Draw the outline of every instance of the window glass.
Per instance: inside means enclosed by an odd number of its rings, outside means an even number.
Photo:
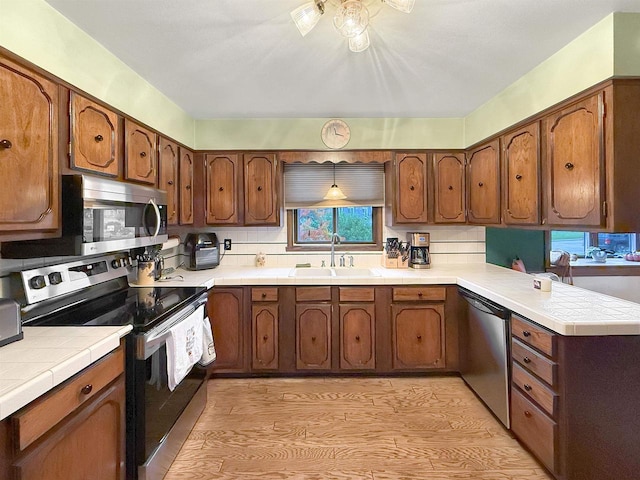
[[[600,249],[605,250],[613,254],[621,254],[623,255],[630,252],[635,251],[635,234],[617,233],[597,233],[597,244],[592,246],[600,247]]]
[[[359,207],[322,208],[312,209],[297,209],[295,216],[297,226],[295,243],[304,244],[329,243],[331,239],[331,235],[334,231],[338,233],[342,243],[375,243],[373,232],[373,207]]]
[[[565,251],[571,254],[575,254],[579,256],[585,256],[589,238],[589,234],[585,232],[569,231],[551,231],[551,250],[560,250]]]
[[[610,256],[622,257],[627,253],[636,251],[636,233],[597,233],[566,231],[551,231],[551,250],[562,250],[581,257],[589,256],[594,248],[598,248],[607,251]]]

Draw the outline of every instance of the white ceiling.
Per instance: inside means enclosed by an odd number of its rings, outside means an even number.
[[[308,0],[46,0],[52,6],[102,44],[195,118],[414,117],[461,117],[468,114],[613,11],[640,12],[640,0],[417,0],[412,14],[401,13],[376,0],[365,0],[374,16],[370,24],[371,47],[363,53],[350,53],[346,41],[333,28],[331,17],[335,9],[331,4],[315,29],[303,38],[292,22],[289,12]]]

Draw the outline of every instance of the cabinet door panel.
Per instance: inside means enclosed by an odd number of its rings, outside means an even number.
[[[87,170],[91,172],[114,177],[118,176],[119,172],[118,156],[120,141],[118,134],[118,114],[71,91],[70,104],[71,126],[71,167],[76,169]]]
[[[208,224],[235,224],[239,223],[238,190],[239,182],[241,173],[239,160],[237,154],[215,155],[210,154],[205,156],[206,174],[206,197],[207,205],[206,220]]]
[[[468,202],[468,223],[489,224],[500,223],[500,197],[499,142],[496,140],[470,152],[467,164]]]
[[[340,306],[340,369],[375,369],[375,304],[350,304]]]
[[[426,154],[396,154],[396,196],[395,223],[427,223],[427,198],[426,194],[427,166]]]
[[[157,179],[157,141],[156,134],[150,130],[145,128],[126,118],[125,123],[126,153],[126,179],[156,185]]]
[[[276,166],[276,159],[274,154],[244,154],[244,194],[245,198],[244,207],[244,223],[248,225],[279,224],[279,215]]]
[[[217,357],[215,362],[209,367],[210,369],[239,370],[244,370],[245,365],[244,352],[244,324],[242,320],[243,314],[243,288],[218,289],[214,288],[209,295],[207,303],[207,312],[211,325],[214,338]]]
[[[59,227],[58,128],[58,87],[54,83],[11,62],[0,57],[0,232],[13,231],[22,232],[29,231],[54,230]],[[19,185],[19,195],[16,189]]]
[[[315,305],[296,305],[296,365],[298,369],[311,369],[326,370],[331,368],[331,305],[327,304]]]
[[[465,223],[465,177],[464,154],[435,154],[433,161],[435,181],[435,192],[434,219],[435,223]]]
[[[443,304],[429,305],[406,305],[396,304],[392,306],[393,368],[398,369],[429,368],[444,368],[445,349],[444,344],[444,308]]]
[[[178,148],[176,144],[162,137],[160,139],[159,164],[159,178],[158,187],[167,192],[167,223],[170,225],[177,225],[179,220],[178,201],[178,169],[179,165]]]
[[[180,184],[179,193],[179,223],[182,225],[189,225],[193,224],[193,205],[194,201],[193,196],[194,164],[194,153],[187,149],[180,147],[179,152],[180,156],[179,169],[179,180]]]
[[[278,369],[278,305],[261,305],[259,304],[252,307],[252,327],[253,349],[253,356],[252,367],[255,369]]]
[[[602,205],[602,180],[604,164],[603,115],[603,99],[601,93],[563,110],[545,119],[545,131],[547,146],[547,183],[549,188],[547,216],[549,224],[597,226],[603,224]]]
[[[504,193],[504,223],[511,224],[535,225],[540,223],[539,179],[540,163],[539,132],[539,125],[537,122],[503,137],[504,161],[504,175],[503,179]]]

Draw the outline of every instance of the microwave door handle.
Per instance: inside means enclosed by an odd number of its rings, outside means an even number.
[[[151,204],[154,209],[156,216],[156,225],[155,230],[152,236],[154,237],[157,236],[160,230],[161,226],[161,221],[162,221],[160,212],[159,208],[153,199],[150,199],[149,202]]]

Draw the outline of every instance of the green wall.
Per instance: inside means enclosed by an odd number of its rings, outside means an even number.
[[[325,149],[318,134],[326,118],[216,119],[194,119],[97,42],[42,0],[2,0],[0,46],[34,63],[73,85],[190,147],[201,149]],[[347,149],[378,149],[465,148],[613,75],[640,76],[640,14],[616,13],[606,17],[528,73],[464,118],[359,118],[345,119],[351,124],[352,138]]]
[[[543,272],[545,269],[545,256],[544,231],[516,229],[511,228],[506,229],[487,227],[485,231],[486,253],[486,262],[510,268],[513,260],[517,257],[523,261],[528,272]]]

